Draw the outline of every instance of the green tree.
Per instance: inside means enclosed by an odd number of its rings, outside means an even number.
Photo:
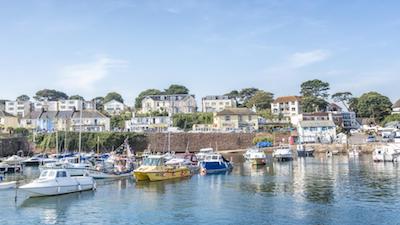
[[[189,93],[189,89],[186,87],[182,85],[172,84],[169,88],[165,89],[165,93],[166,95],[183,94],[187,94]]]
[[[375,122],[379,122],[383,120],[385,116],[389,115],[391,112],[391,108],[392,104],[388,97],[384,96],[379,93],[375,92],[368,92],[359,97],[357,105],[357,109],[359,116],[363,117],[367,117],[371,118],[375,120]]]
[[[241,97],[240,96],[240,95],[239,91],[235,90],[233,90],[230,92],[225,94],[225,96],[229,96],[235,98]]]
[[[85,100],[84,97],[83,97],[79,95],[73,95],[68,98],[71,100],[80,100],[84,101]]]
[[[273,120],[277,118],[277,116],[273,115],[271,111],[271,109],[265,109],[257,111],[257,115],[264,118],[265,119],[272,121]]]
[[[163,93],[160,90],[156,89],[148,89],[146,90],[141,92],[135,100],[135,108],[137,109],[141,109],[142,107],[142,101],[144,98],[145,97],[151,95],[159,95]]]
[[[187,130],[192,129],[193,125],[196,124],[212,124],[213,122],[213,114],[211,113],[189,113],[191,114],[177,113],[179,114],[174,114],[173,119],[173,125],[182,129]]]
[[[237,90],[233,90],[225,95],[225,96],[229,96],[235,98],[237,102],[239,107],[243,107],[247,105],[247,103],[259,90],[259,89],[252,87],[250,88],[244,88],[239,91]]]
[[[313,80],[310,80],[302,83],[301,85],[301,89],[300,93],[301,93],[303,97],[302,100],[302,108],[304,112],[309,112],[320,111],[325,110],[328,104],[330,104],[325,99],[329,96],[328,92],[329,88],[329,83],[316,79]]]
[[[354,97],[352,98],[350,98],[348,104],[349,105],[349,109],[357,114],[358,114],[357,103],[358,105],[358,99],[360,98]]]
[[[382,122],[383,125],[385,125],[390,122],[400,122],[400,114],[393,114],[386,116]]]
[[[96,105],[96,110],[103,111],[104,111],[104,97],[97,97],[93,99],[92,98],[92,103],[93,101]]]
[[[46,100],[51,101],[66,100],[68,99],[68,95],[63,92],[51,89],[44,89],[39,91],[38,91],[34,97],[32,97],[36,100],[41,101]]]
[[[31,98],[27,95],[24,94],[18,97],[17,98],[16,100],[19,101],[29,101],[30,99]]]
[[[115,100],[119,102],[124,103],[124,100],[120,94],[116,92],[111,92],[109,93],[105,96],[103,101],[104,103],[104,104],[110,101]]]
[[[301,89],[300,93],[305,97],[315,97],[325,99],[329,96],[328,92],[330,88],[329,85],[329,83],[316,79],[312,80],[310,80],[302,83],[301,85]]]
[[[272,101],[273,103],[273,94],[269,92],[264,92],[266,91],[259,90],[247,101],[246,106],[246,107],[251,108],[255,105],[258,110],[265,109],[269,109],[271,106]]]
[[[338,92],[334,94],[331,97],[335,102],[339,102],[343,104],[347,109],[348,111],[349,109],[349,103],[350,101],[353,97],[351,92]]]

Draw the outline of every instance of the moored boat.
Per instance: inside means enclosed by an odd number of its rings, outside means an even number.
[[[293,155],[291,149],[288,147],[281,147],[279,148],[274,150],[272,154],[272,157],[277,160],[280,161],[288,161],[293,160]]]
[[[314,153],[314,149],[310,147],[307,148],[305,145],[297,145],[297,151],[298,157],[312,157]]]
[[[200,162],[200,170],[202,174],[207,174],[224,172],[228,172],[232,170],[233,166],[230,161],[226,160],[220,153],[207,154],[203,161]]]
[[[267,161],[267,156],[264,151],[258,148],[251,148],[247,150],[245,154],[243,154],[245,160],[253,165],[265,165]]]
[[[134,170],[133,174],[137,182],[138,181],[160,181],[187,177],[191,176],[191,171],[187,166],[179,164],[177,165],[165,165],[165,156],[161,155],[150,155],[144,160],[142,165],[138,169]]]
[[[51,169],[42,171],[39,178],[28,184],[22,186],[17,189],[24,191],[31,197],[52,196],[65,194],[77,192],[93,190],[96,189],[96,184],[93,178],[88,176],[76,177],[71,177],[66,169]]]
[[[2,190],[16,188],[16,181],[5,182],[4,179],[3,175],[0,175],[0,190]]]
[[[200,152],[196,154],[197,160],[199,161],[203,161],[207,155],[212,154],[214,153],[214,149],[212,148],[202,148],[204,149],[200,149],[199,151]]]

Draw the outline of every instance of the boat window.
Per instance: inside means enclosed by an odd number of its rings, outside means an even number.
[[[55,175],[55,171],[50,171],[48,175],[48,177],[54,177]]]
[[[162,159],[160,158],[146,158],[143,163],[146,166],[161,166],[162,164]]]
[[[67,177],[66,171],[58,171],[57,173],[57,177]]]
[[[218,156],[212,156],[213,161],[214,160],[218,160]]]
[[[48,173],[48,171],[43,171],[40,176],[40,178],[43,178],[47,177]]]

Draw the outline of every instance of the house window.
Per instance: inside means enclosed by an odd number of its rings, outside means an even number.
[[[231,119],[231,117],[229,116],[225,116],[225,121],[230,121]]]
[[[239,122],[242,122],[243,120],[242,115],[239,115]]]
[[[312,127],[311,126],[310,131],[317,131],[317,128],[316,127]]]
[[[327,131],[329,129],[326,127],[322,127],[322,131]]]
[[[248,117],[249,122],[250,121],[252,120],[252,116],[250,114]]]

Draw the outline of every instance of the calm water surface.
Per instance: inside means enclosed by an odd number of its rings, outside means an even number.
[[[253,167],[241,162],[241,156],[232,156],[235,163],[234,171],[229,174],[203,176],[197,175],[187,180],[152,183],[136,183],[131,179],[109,182],[99,182],[97,191],[65,195],[64,196],[27,199],[20,193],[16,205],[14,201],[15,191],[0,191],[0,224],[400,224],[400,189],[399,168],[397,164],[389,163],[373,163],[368,155],[355,159],[350,159],[346,156],[337,156],[327,159],[318,157],[314,158],[300,159],[294,162],[272,163],[262,167]],[[37,170],[32,169],[25,171],[28,176],[37,175]]]

